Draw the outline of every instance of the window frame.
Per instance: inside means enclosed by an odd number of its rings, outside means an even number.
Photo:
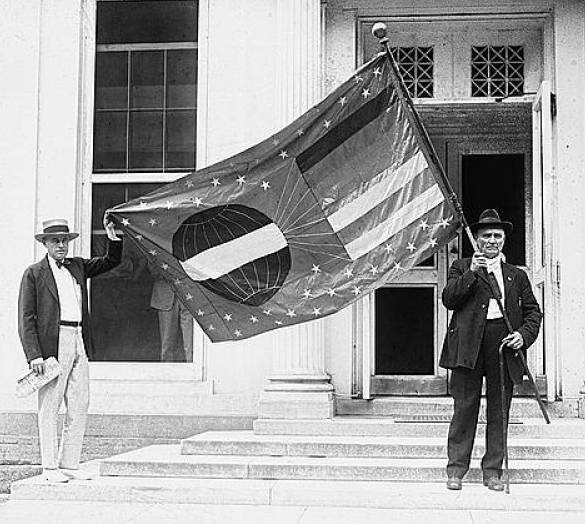
[[[207,88],[204,81],[207,65],[203,64],[199,39],[205,39],[208,29],[208,23],[198,25],[197,42],[173,42],[96,44],[96,27],[95,22],[91,28],[91,38],[83,40],[83,52],[87,66],[84,71],[83,90],[86,94],[83,106],[87,121],[81,133],[84,145],[83,156],[84,166],[80,190],[82,204],[80,208],[81,238],[78,247],[78,253],[83,256],[90,256],[92,236],[97,231],[92,228],[93,184],[116,183],[170,183],[193,171],[193,169],[179,169],[168,172],[148,171],[120,171],[105,173],[94,173],[93,166],[94,117],[95,111],[95,65],[98,52],[197,49],[197,96],[195,108],[196,152],[200,152],[202,144],[198,137],[202,117],[206,118],[206,107],[200,114],[199,107],[200,101],[205,99]],[[153,368],[161,370],[165,379],[192,380],[204,383],[207,379],[207,338],[194,319],[193,340],[193,362],[187,363],[161,362],[124,362],[108,361],[90,362],[91,368],[97,372],[95,378],[110,378],[114,376],[120,379],[133,379],[142,371],[152,373]],[[204,3],[198,5],[198,19],[207,21],[208,13]],[[88,285],[89,303],[91,308],[91,280]],[[196,153],[195,163],[201,165],[202,159]],[[154,376],[159,376],[160,372],[154,372]]]
[[[154,43],[106,44],[97,44],[95,52],[97,58],[97,53],[123,52],[127,53],[151,51],[163,51],[165,58],[163,63],[165,78],[167,66],[166,52],[174,50],[195,50],[197,54],[197,61],[199,61],[199,47],[198,42],[158,42]],[[97,175],[139,174],[148,175],[154,174],[187,173],[192,170],[181,168],[173,168],[167,171],[165,166],[166,148],[166,118],[162,127],[162,171],[146,171],[142,173],[130,170],[129,166],[130,146],[130,139],[129,118],[127,118],[125,135],[126,141],[125,149],[126,157],[125,161],[128,171],[95,172],[92,164],[92,176]],[[107,112],[118,112],[126,115],[134,112],[149,111],[146,109],[133,109],[128,106],[126,109],[97,109],[94,104],[94,113]],[[197,99],[194,106],[175,109],[172,111],[194,111],[195,119],[195,143],[197,143],[197,116],[198,108]],[[155,109],[166,115],[168,109],[166,105],[166,82],[163,82],[163,101],[164,107]],[[127,70],[127,79],[128,101],[130,100],[131,80],[131,62],[129,61]],[[197,161],[197,155],[195,155],[195,164]]]

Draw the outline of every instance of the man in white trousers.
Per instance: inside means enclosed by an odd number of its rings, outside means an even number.
[[[66,219],[56,219],[43,222],[43,231],[34,237],[46,247],[47,254],[42,260],[28,267],[25,271],[21,282],[18,305],[18,325],[20,338],[29,365],[36,374],[44,374],[44,361],[53,355],[61,366],[60,376],[42,387],[38,393],[38,421],[43,475],[48,482],[66,482],[72,479],[89,479],[89,475],[79,469],[80,456],[86,424],[89,400],[89,372],[88,357],[93,351],[91,324],[88,305],[87,280],[119,265],[122,254],[122,240],[116,236],[113,223],[105,215],[103,221],[108,239],[106,256],[87,259],[79,257],[67,258],[70,242],[79,235],[70,231]],[[64,400],[66,408],[66,413],[60,447],[58,447],[57,428],[59,408]]]

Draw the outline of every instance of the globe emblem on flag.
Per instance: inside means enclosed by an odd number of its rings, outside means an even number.
[[[173,236],[172,242],[173,254],[179,261],[189,277],[214,293],[231,301],[252,306],[260,306],[272,298],[282,286],[291,268],[291,255],[287,241],[280,229],[270,218],[256,209],[241,204],[228,204],[210,208],[194,214],[183,221]]]

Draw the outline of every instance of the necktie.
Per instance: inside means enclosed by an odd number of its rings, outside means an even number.
[[[62,261],[57,260],[55,261],[58,268],[61,269],[63,266],[64,265]]]
[[[494,273],[493,272],[489,272],[488,274],[488,278],[490,282],[490,285],[493,296],[497,299],[501,299],[502,297],[501,291],[498,283]]]

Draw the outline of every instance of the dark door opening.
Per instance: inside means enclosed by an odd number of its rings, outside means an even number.
[[[430,287],[393,287],[378,289],[375,293],[376,320],[375,327],[375,375],[434,375],[434,289]]]
[[[461,187],[461,199],[464,212],[469,223],[476,222],[481,212],[487,208],[497,209],[502,220],[513,222],[513,232],[507,240],[503,251],[508,262],[518,265],[526,265],[525,224],[525,159],[524,154],[479,154],[477,155],[463,155],[462,160]],[[471,246],[464,234],[463,256],[471,256]]]

